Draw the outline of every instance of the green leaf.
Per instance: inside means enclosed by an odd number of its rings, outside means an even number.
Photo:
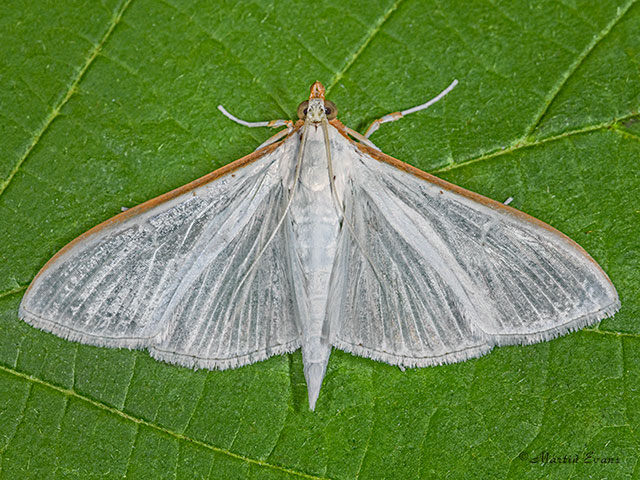
[[[640,5],[637,1],[455,1],[263,2],[257,3],[129,0],[30,2],[0,4],[0,110],[0,477],[5,478],[429,478],[626,478],[639,476],[640,382],[640,114]],[[37,271],[58,249],[89,228],[129,207],[181,185],[250,152],[273,132],[247,129],[225,119],[215,108],[220,102],[243,119],[291,118],[314,80],[324,81],[344,123],[360,130],[382,114],[419,104],[456,79],[461,83],[445,100],[402,121],[383,126],[372,139],[386,153],[499,201],[514,196],[513,205],[560,229],[581,244],[606,270],[619,291],[623,309],[613,318],[556,340],[531,346],[498,348],[485,357],[459,364],[408,371],[334,351],[315,414],[308,411],[300,352],[226,372],[193,371],[157,362],[143,352],[86,347],[34,329],[17,319],[18,302]],[[550,459],[567,456],[568,463],[543,463],[545,451]]]

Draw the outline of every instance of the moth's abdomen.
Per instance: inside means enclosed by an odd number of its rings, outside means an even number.
[[[337,246],[339,227],[339,220],[336,208],[333,203],[329,179],[325,146],[323,137],[320,129],[310,128],[301,168],[299,181],[291,209],[292,228],[296,259],[302,273],[304,294],[305,305],[301,309],[301,322],[305,336],[311,337],[321,334],[325,311],[330,277]]]

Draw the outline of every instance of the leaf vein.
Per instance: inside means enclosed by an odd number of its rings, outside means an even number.
[[[64,401],[64,405],[55,432],[54,437],[52,440],[55,446],[56,457],[54,463],[54,467],[52,471],[52,476],[56,476],[56,475],[60,470],[60,435],[62,431],[64,419],[68,413],[69,407],[69,397],[65,397]]]
[[[420,453],[421,457],[424,450],[424,444],[428,436],[430,430],[432,426],[432,422],[434,417],[440,408],[437,404],[429,415],[426,423],[426,427],[422,436],[420,443]],[[426,477],[424,469],[427,464],[427,462],[422,461],[421,477]]]
[[[403,0],[396,0],[386,12],[379,18],[374,27],[370,30],[358,49],[351,56],[340,70],[333,76],[326,89],[327,94],[335,87],[349,69],[362,54],[373,39],[381,30],[383,26],[389,19],[393,13],[399,6]]]
[[[18,286],[14,288],[1,293],[0,294],[0,299],[6,296],[9,296],[27,289],[29,285],[25,285],[21,286]]]
[[[629,131],[624,129],[617,125],[614,125],[613,128],[616,132],[623,136],[640,142],[640,136],[637,135]]]
[[[543,413],[540,422],[536,425],[537,431],[515,457],[511,458],[507,467],[507,479],[512,469],[515,459],[521,459],[523,454],[528,455],[530,452],[531,447],[539,437],[542,432],[542,427],[545,422],[545,416],[549,414],[547,403],[549,399],[547,394],[547,396],[542,397],[542,405]],[[546,366],[545,373],[545,382],[546,390],[549,391],[549,371],[551,360],[551,347],[546,348],[546,357],[545,362]]]
[[[250,75],[265,93],[267,97],[271,98],[281,110],[286,117],[287,113],[287,109],[277,97],[263,83],[259,76],[250,70],[246,62],[245,62],[220,39],[215,36],[211,30],[207,28],[192,15],[188,15],[186,11],[171,3],[167,0],[161,0],[162,3],[184,16],[188,22],[196,27],[209,38],[220,45],[221,48],[231,56],[232,56],[236,63],[238,65]]]
[[[129,471],[134,450],[138,441],[140,434],[140,427],[137,423],[135,427],[136,429],[135,434],[129,450],[129,454],[124,468],[125,473],[124,478],[127,478],[129,475]]]
[[[624,121],[637,115],[637,113],[631,113],[617,119],[592,125],[589,125],[555,135],[536,140],[523,140],[515,143],[511,146],[507,148],[501,148],[491,151],[485,152],[473,157],[454,163],[447,163],[445,166],[432,170],[431,173],[440,173],[456,169],[471,164],[507,154],[513,153],[520,150],[541,145],[584,133],[588,133],[601,130],[610,129],[622,133],[620,129],[615,128],[616,124]],[[630,133],[629,136],[634,136]]]
[[[189,442],[208,449],[257,466],[276,470],[303,478],[318,480],[330,480],[326,478],[313,475],[242,455],[187,436],[124,412],[115,408],[80,394],[76,391],[55,385],[26,373],[1,365],[0,370],[13,375],[29,382],[47,387],[64,395],[76,398],[94,407],[120,417],[126,420],[134,423],[137,427],[144,426],[151,428],[182,441]]]
[[[24,402],[21,408],[18,416],[19,420],[16,424],[11,434],[7,439],[4,447],[0,449],[0,474],[2,471],[2,461],[5,452],[11,443],[23,422],[24,422],[26,410],[33,391],[33,384],[29,384],[28,390],[24,396]],[[6,428],[6,424],[4,427]]]
[[[368,437],[363,450],[362,455],[358,469],[355,476],[355,480],[359,479],[363,469],[368,451],[370,447],[372,438],[374,433],[376,422],[375,412],[377,403],[377,397],[373,396],[371,407],[372,415],[372,420]],[[372,390],[376,389],[375,388],[374,375],[374,368],[370,365],[370,376],[369,378]]]
[[[535,129],[539,126],[542,119],[567,82],[582,64],[598,44],[602,42],[636,2],[638,0],[630,0],[604,28],[604,29],[594,36],[592,40],[582,51],[575,60],[561,76],[560,79],[546,97],[542,107],[523,136],[523,140],[531,136]]]
[[[11,182],[42,137],[59,115],[62,109],[68,102],[75,92],[79,84],[90,67],[93,63],[119,23],[125,11],[133,0],[125,0],[111,21],[109,27],[101,39],[98,44],[96,44],[85,62],[78,72],[61,101],[57,104],[47,117],[39,131],[34,136],[22,155],[14,166],[5,180],[0,185],[0,198]]]

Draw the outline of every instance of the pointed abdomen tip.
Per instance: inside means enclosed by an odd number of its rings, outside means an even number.
[[[315,363],[304,369],[305,378],[307,385],[309,404],[310,410],[314,411],[321,387],[323,379],[325,374],[326,366],[316,363]]]

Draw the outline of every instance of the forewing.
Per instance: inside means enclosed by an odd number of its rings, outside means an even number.
[[[238,161],[240,168],[228,167],[168,194],[134,208],[95,228],[66,247],[47,264],[32,283],[21,304],[19,316],[32,325],[70,339],[101,346],[148,348],[153,356],[181,365],[220,368],[238,366],[297,348],[299,344],[292,294],[290,266],[288,262],[288,230],[281,228],[258,259],[258,254],[274,230],[286,204],[297,139],[291,138],[277,148],[270,148]]]
[[[617,293],[606,275],[584,250],[558,231],[518,211],[430,176],[385,155],[353,147],[344,177],[345,222],[354,226],[342,230],[330,288],[326,334],[334,346],[353,353],[394,364],[417,366],[459,361],[485,353],[495,345],[538,342],[581,327],[613,314],[620,307]]]

